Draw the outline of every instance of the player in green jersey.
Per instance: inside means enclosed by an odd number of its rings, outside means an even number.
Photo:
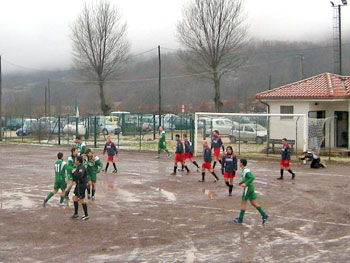
[[[51,197],[58,192],[60,188],[62,192],[60,200],[60,205],[64,205],[65,190],[67,185],[66,184],[66,164],[63,160],[63,153],[59,152],[57,155],[58,160],[56,161],[54,166],[55,168],[55,179],[54,188],[53,192],[50,192],[43,202],[43,204],[44,208],[46,204]]]
[[[262,207],[258,204],[257,199],[257,195],[256,195],[253,183],[255,177],[247,166],[247,160],[245,159],[240,159],[240,167],[242,170],[241,175],[242,179],[239,185],[244,188],[242,198],[241,206],[241,210],[238,218],[235,218],[233,221],[236,223],[243,223],[243,220],[244,214],[246,210],[247,201],[249,200],[254,207],[258,210],[262,217],[262,219],[263,225],[269,216],[264,212],[264,211]]]
[[[159,127],[160,137],[158,137],[159,141],[158,146],[158,154],[157,158],[160,158],[160,155],[161,151],[166,151],[169,158],[170,156],[170,154],[167,148],[166,147],[166,134],[162,126]]]
[[[67,186],[65,194],[66,199],[69,199],[69,194],[71,189],[74,184],[73,178],[72,175],[72,171],[75,167],[76,169],[75,160],[78,155],[78,149],[75,147],[74,146],[71,150],[71,156],[68,157],[68,162],[66,166],[68,183]]]
[[[91,199],[94,200],[95,198],[96,185],[97,177],[97,173],[99,173],[103,167],[103,165],[101,161],[98,156],[95,156],[92,149],[88,149],[87,152],[87,172],[88,184],[87,189],[88,195],[88,199],[90,199],[90,191],[92,186],[92,192]]]
[[[76,141],[75,139],[76,144],[76,148],[78,149],[79,156],[80,155],[84,157],[86,155],[87,147],[84,141],[83,143],[80,136],[76,136]]]

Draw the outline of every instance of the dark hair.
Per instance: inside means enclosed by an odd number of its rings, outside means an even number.
[[[228,148],[231,149],[232,153],[233,151],[233,150],[232,146],[227,146],[226,149],[227,151]]]
[[[219,134],[219,131],[217,130],[212,131],[216,133]]]
[[[83,163],[83,159],[82,156],[78,156],[76,159],[81,165]]]
[[[87,148],[86,154],[87,154],[91,152],[93,152],[91,148],[89,148],[88,150]]]
[[[62,151],[61,153],[60,151],[57,155],[58,160],[59,159],[62,159],[63,155]]]
[[[78,136],[76,136],[76,139],[81,140],[81,138],[78,134]]]
[[[180,135],[178,134],[175,135],[176,138],[180,138]]]
[[[187,137],[187,134],[183,134],[183,137]]]
[[[73,147],[72,146],[71,151],[72,156],[74,152],[77,148],[75,147]]]
[[[240,159],[240,162],[245,166],[246,166],[248,162],[247,161],[246,159]]]
[[[284,138],[281,140],[288,141],[286,140],[288,139]]]

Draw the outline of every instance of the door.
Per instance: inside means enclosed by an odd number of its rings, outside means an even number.
[[[336,143],[336,147],[348,147],[348,129],[349,125],[348,120],[348,112],[346,111],[336,111],[335,114],[336,118],[335,133]]]

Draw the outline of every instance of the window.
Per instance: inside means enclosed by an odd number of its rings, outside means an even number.
[[[283,114],[293,114],[294,112],[294,106],[280,106],[280,113]],[[293,119],[293,116],[281,116],[280,118],[281,120],[284,119]]]
[[[252,128],[248,126],[246,126],[245,129],[245,131],[250,132],[254,132],[253,128]]]

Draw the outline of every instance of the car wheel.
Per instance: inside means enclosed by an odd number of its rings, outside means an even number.
[[[232,136],[230,136],[230,142],[232,143],[236,143],[237,139],[236,141],[236,137]]]
[[[263,139],[259,137],[256,139],[256,143],[259,144],[263,144]]]
[[[103,129],[102,132],[104,135],[108,135],[108,130],[107,129]]]

